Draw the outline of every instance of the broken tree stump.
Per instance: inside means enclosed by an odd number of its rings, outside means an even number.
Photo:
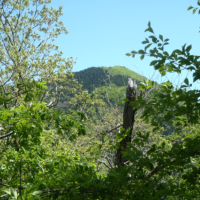
[[[123,152],[126,148],[128,144],[128,142],[131,142],[131,137],[134,123],[135,119],[135,115],[136,109],[134,111],[132,106],[129,106],[129,104],[137,99],[137,85],[134,79],[134,83],[131,78],[128,78],[128,84],[126,92],[126,99],[130,100],[126,102],[124,107],[123,118],[123,127],[126,131],[129,127],[130,129],[130,131],[128,135],[120,142],[120,146],[117,150],[116,161],[117,161],[117,165],[120,166],[128,165],[129,163],[123,156]]]

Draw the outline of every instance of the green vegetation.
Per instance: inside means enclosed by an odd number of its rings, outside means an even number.
[[[123,66],[106,67],[104,67],[102,66],[101,68],[104,68],[102,69],[109,71],[112,76],[117,75],[121,75],[125,77],[127,77],[141,81],[145,80],[146,78],[139,74]]]
[[[200,199],[200,134],[199,121],[200,115],[199,90],[191,90],[192,83],[186,78],[183,85],[177,88],[169,80],[160,85],[117,65],[112,68],[92,68],[81,73],[77,73],[77,79],[82,80],[85,88],[89,87],[97,70],[100,75],[96,77],[98,84],[89,91],[83,91],[71,72],[73,58],[66,60],[62,58],[62,52],[47,39],[53,39],[63,32],[68,33],[59,18],[62,14],[62,7],[57,10],[48,7],[49,0],[29,0],[19,1],[11,0],[9,1],[0,1],[1,9],[0,31],[2,36],[0,40],[1,52],[0,63],[2,67],[0,74],[0,199],[7,200],[57,199],[88,200],[136,200],[171,200]],[[163,76],[168,72],[181,73],[183,69],[193,72],[193,82],[200,80],[200,56],[192,55],[190,51],[192,47],[185,45],[181,48],[169,53],[163,49],[170,39],[164,39],[162,35],[156,36],[149,21],[146,31],[151,35],[141,43],[145,44],[144,50],[135,51],[125,54],[133,57],[138,54],[142,60],[146,56],[150,56],[155,59],[149,64]],[[123,157],[130,163],[119,167],[116,162],[116,150],[120,147],[120,143],[129,133],[130,129],[125,130],[121,128],[122,118],[122,112],[116,103],[120,99],[123,103],[127,101],[124,97],[124,85],[117,80],[129,77],[132,72],[131,77],[138,80],[138,92],[137,99],[129,104],[138,110],[134,125],[132,139],[123,151]],[[104,76],[109,80],[105,85],[100,81]],[[88,83],[83,76],[91,74]],[[194,14],[198,9],[190,6]],[[166,136],[166,127],[168,131]]]
[[[94,90],[95,88],[103,86],[109,86],[112,84],[114,84],[119,87],[128,85],[127,84],[128,77],[129,78],[135,79],[137,83],[143,81],[148,79],[144,77],[133,71],[129,70],[129,69],[122,66],[115,66],[113,67],[93,67],[83,70],[79,72],[75,72],[74,78],[78,80],[78,82],[82,84],[82,89],[87,90],[90,92]]]
[[[119,106],[122,112],[123,106],[124,105],[117,105],[119,101],[120,103],[125,97],[126,89],[128,78],[133,78],[139,86],[139,84],[143,81],[145,82],[149,80],[148,79],[124,67],[120,66],[116,66],[112,67],[93,67],[83,70],[79,72],[75,72],[74,78],[77,79],[78,82],[82,84],[82,89],[84,90],[88,90],[90,93],[95,92],[98,96],[101,99],[108,104],[108,102],[116,106]],[[148,99],[152,94],[153,96],[153,90],[148,94]],[[159,87],[160,86],[156,83],[155,82],[154,89]],[[148,93],[150,90],[149,88],[146,92]],[[138,89],[138,93],[139,95],[139,91]]]

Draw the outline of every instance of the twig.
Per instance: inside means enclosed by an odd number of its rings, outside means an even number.
[[[121,124],[119,125],[118,126],[114,128],[109,131],[105,132],[108,133],[109,133],[118,128],[124,125]]]
[[[112,169],[112,166],[108,158],[106,157],[108,156],[105,157],[109,164]]]
[[[97,161],[101,163],[102,163],[109,169],[111,169],[105,162],[98,160]]]
[[[12,131],[7,134],[2,136],[0,136],[0,139],[2,139],[10,136],[15,132]]]
[[[5,186],[9,186],[7,184],[1,183],[0,184],[0,185]]]

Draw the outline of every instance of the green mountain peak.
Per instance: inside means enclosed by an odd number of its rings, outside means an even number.
[[[141,81],[145,80],[143,79],[147,79],[147,78],[129,69],[124,66],[123,66],[115,65],[117,66],[109,67],[102,67],[104,66],[100,67],[108,71],[112,76],[117,75],[127,76],[127,77]]]
[[[90,92],[93,90],[98,87],[109,86],[114,84],[118,87],[126,86],[127,84],[128,78],[131,78],[137,81],[135,82],[137,83],[141,82],[139,81],[148,80],[145,77],[123,66],[119,66],[118,65],[111,67],[103,67],[105,66],[97,67],[91,67],[81,71],[77,72],[75,72],[75,77],[78,81],[79,83],[83,85],[83,89],[85,90],[85,89],[89,91]]]

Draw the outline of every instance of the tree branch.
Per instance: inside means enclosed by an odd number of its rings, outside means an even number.
[[[8,133],[8,134],[0,136],[0,140],[1,139],[11,136],[14,132],[12,131]]]

